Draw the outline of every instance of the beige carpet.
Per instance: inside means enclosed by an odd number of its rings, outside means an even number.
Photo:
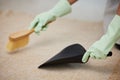
[[[90,59],[87,64],[72,64],[64,65],[42,69],[38,69],[37,67],[56,54],[60,51],[65,47],[71,44],[77,43],[81,44],[87,49],[88,49],[90,45],[100,38],[103,32],[102,27],[102,23],[96,23],[79,21],[75,20],[63,19],[59,19],[53,23],[52,22],[47,30],[40,33],[40,37],[35,34],[31,34],[29,45],[28,45],[24,48],[17,51],[13,53],[10,53],[6,52],[6,44],[8,40],[8,35],[11,33],[28,28],[29,24],[33,19],[33,16],[29,15],[29,14],[17,12],[9,11],[0,11],[0,80],[64,80],[109,80],[107,79],[114,80],[118,80],[120,76],[112,76],[115,72],[113,71],[117,70],[115,69],[120,70],[119,68],[116,68],[117,65],[120,58],[120,54],[119,50],[113,49],[113,56],[108,58],[105,60],[96,60]]]
[[[120,58],[116,65],[113,71],[113,72],[109,78],[109,80],[119,80],[120,78]]]

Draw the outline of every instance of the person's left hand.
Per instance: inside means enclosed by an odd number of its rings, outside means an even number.
[[[90,57],[94,59],[105,59],[107,56],[107,54],[105,54],[101,51],[99,49],[95,48],[92,46],[91,46],[84,55],[82,59],[82,62],[87,62],[89,58]]]
[[[90,57],[96,59],[105,59],[107,56],[109,52],[113,46],[117,41],[120,37],[120,16],[116,15],[115,15],[109,26],[107,31],[106,34],[103,35],[100,39],[101,40],[96,41],[87,51],[84,55],[82,59],[83,62],[87,62],[88,58]]]

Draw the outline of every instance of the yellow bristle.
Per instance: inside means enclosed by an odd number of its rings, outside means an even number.
[[[25,37],[18,40],[13,40],[9,39],[9,41],[7,45],[7,49],[10,53],[11,52],[19,48],[23,47],[28,44],[29,40],[29,36],[25,36]]]

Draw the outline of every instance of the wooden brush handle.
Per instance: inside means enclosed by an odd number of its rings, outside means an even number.
[[[17,32],[10,34],[9,39],[12,40],[17,40],[21,38],[27,37],[28,36],[35,31],[33,30],[35,29],[30,29],[32,30],[26,30]],[[50,22],[49,22],[46,24],[44,25],[46,25],[52,22],[51,20]]]
[[[34,29],[30,29],[32,30],[29,30],[28,35],[29,35],[34,32]]]
[[[29,35],[34,32],[34,29],[30,29],[32,30],[29,30],[28,35]],[[45,26],[52,22],[51,20],[49,23],[48,21],[48,23],[43,26]]]
[[[27,34],[29,35],[34,32],[34,29],[32,29],[28,31]],[[48,23],[43,26],[45,26],[52,22],[51,20],[49,23],[48,21]]]
[[[26,30],[17,32],[10,34],[9,39],[14,40],[15,40],[28,36],[35,31],[33,30],[35,29],[30,29],[32,30]]]

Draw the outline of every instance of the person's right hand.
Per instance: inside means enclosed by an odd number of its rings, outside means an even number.
[[[29,29],[34,29],[35,32],[38,33],[43,30],[47,28],[47,25],[48,23],[53,21],[56,20],[57,17],[61,17],[71,12],[71,6],[68,0],[60,0],[56,5],[54,8],[47,12],[41,14],[35,17],[35,18],[30,25]]]
[[[46,13],[43,13],[39,15],[37,15],[31,23],[29,27],[29,29],[34,29],[35,32],[38,33],[41,31],[46,29],[47,28],[47,24],[50,22],[54,21],[54,20],[57,18],[48,12],[44,12]]]

